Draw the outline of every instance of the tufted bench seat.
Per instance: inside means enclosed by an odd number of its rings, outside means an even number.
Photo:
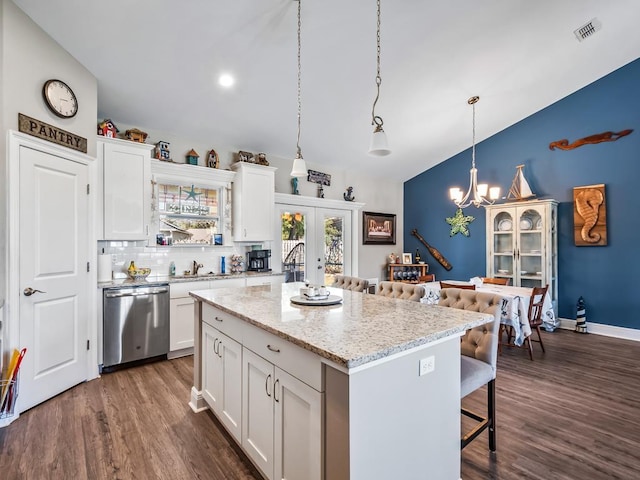
[[[334,275],[334,283],[330,286],[340,288],[344,290],[348,290],[360,292],[366,291],[369,285],[369,280],[356,277],[347,276],[339,275]]]
[[[489,428],[489,446],[491,451],[496,451],[495,430],[495,389],[496,367],[499,340],[498,335],[503,297],[499,295],[486,292],[456,288],[441,289],[438,305],[447,307],[484,313],[488,313],[494,316],[495,321],[468,330],[461,339],[461,399],[469,394],[487,384],[488,400],[488,414],[486,418],[464,409],[461,413],[481,422],[461,439],[461,448],[463,448],[484,430]]]
[[[383,281],[380,282],[376,291],[376,295],[381,295],[386,297],[404,299],[419,302],[425,293],[424,287],[418,285],[399,282]]]

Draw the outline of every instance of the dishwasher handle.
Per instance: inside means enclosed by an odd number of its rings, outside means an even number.
[[[105,297],[108,298],[131,297],[153,295],[157,295],[170,292],[168,288],[159,288],[148,291],[142,292],[132,291],[122,292],[124,291],[119,291],[111,293],[109,292],[105,292]]]

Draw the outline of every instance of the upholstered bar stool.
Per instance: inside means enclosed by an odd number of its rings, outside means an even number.
[[[344,290],[348,290],[360,292],[366,291],[369,285],[369,281],[361,278],[348,276],[338,275],[334,275],[334,282],[331,286],[336,288],[340,288]]]
[[[498,340],[498,330],[500,323],[502,296],[489,293],[456,288],[446,288],[441,291],[438,305],[442,306],[491,314],[495,317],[493,322],[468,330],[461,340],[461,399],[487,384],[487,416],[485,417],[461,407],[462,414],[478,422],[475,427],[461,437],[461,450],[465,447],[481,433],[488,428],[489,446],[490,451],[496,451],[495,408],[495,386]]]
[[[425,293],[424,287],[418,285],[399,282],[381,281],[375,293],[382,296],[409,300],[419,302]]]

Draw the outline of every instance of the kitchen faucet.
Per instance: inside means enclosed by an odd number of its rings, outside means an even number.
[[[196,260],[193,261],[192,270],[192,275],[196,275],[198,274],[198,270],[203,267],[203,264],[199,264]]]

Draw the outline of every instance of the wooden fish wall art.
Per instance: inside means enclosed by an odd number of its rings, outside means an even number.
[[[612,132],[610,131],[585,137],[577,140],[570,144],[568,140],[564,139],[552,142],[548,145],[551,151],[557,148],[563,150],[571,150],[587,144],[595,144],[605,142],[615,141],[624,136],[626,136],[633,132],[632,128],[618,132]]]

